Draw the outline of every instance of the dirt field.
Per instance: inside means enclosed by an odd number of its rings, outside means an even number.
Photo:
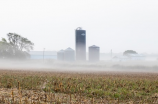
[[[129,72],[131,73],[123,72],[94,72],[89,73],[83,72],[56,72],[32,71],[8,70],[0,69],[0,100],[1,104],[32,104],[60,104],[158,104],[158,73],[153,73]]]

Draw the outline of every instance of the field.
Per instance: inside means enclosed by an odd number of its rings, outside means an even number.
[[[70,72],[55,72],[29,71],[7,70],[0,70],[0,104],[57,104],[158,104],[158,73],[148,73],[146,72],[140,73],[130,72],[132,73],[120,72],[106,72],[92,73]]]

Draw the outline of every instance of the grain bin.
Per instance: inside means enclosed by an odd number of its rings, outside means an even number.
[[[70,48],[67,48],[64,52],[64,60],[67,61],[74,61],[75,59],[75,51],[69,47]]]
[[[94,46],[90,46],[89,49],[89,61],[94,62],[96,62],[100,60],[99,57],[100,59],[100,47],[93,45]]]
[[[57,52],[57,60],[62,61],[64,61],[64,50],[61,50]]]

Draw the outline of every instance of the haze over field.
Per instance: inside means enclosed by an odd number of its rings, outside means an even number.
[[[100,72],[98,73],[103,72],[144,72],[157,73],[158,71],[158,66],[156,61],[139,61],[117,62],[107,61],[103,61],[96,63],[92,63],[86,62],[82,63],[72,62],[73,63],[66,62],[62,62],[47,60],[46,59],[44,63],[43,60],[39,61],[35,60],[27,61],[7,61],[1,60],[0,67],[0,69],[5,70],[16,70],[41,71],[61,72],[79,72],[83,73],[85,72],[87,73]]]
[[[74,0],[76,1],[69,0],[63,1],[65,0],[51,0],[47,1],[43,0],[13,0],[7,0],[3,1],[0,1],[0,36],[5,38],[2,43],[13,45],[6,38],[6,34],[10,33],[10,36],[20,34],[22,40],[24,38],[30,40],[30,47],[24,50],[32,51],[34,45],[34,51],[40,51],[41,58],[38,60],[27,60],[23,61],[7,60],[0,60],[0,68],[9,69],[33,70],[50,71],[114,71],[134,71],[139,72],[143,71],[154,72],[158,69],[157,63],[158,51],[157,47],[158,37],[158,13],[158,0],[129,0],[131,1],[123,0]],[[86,52],[88,53],[88,47],[94,45],[94,44],[100,47],[100,62],[96,63],[91,63],[87,62],[80,63],[74,62],[70,63],[64,62],[57,62],[59,61],[45,59],[43,62],[44,52],[45,50],[45,57],[46,59],[46,51],[54,51],[56,52],[62,49],[66,49],[70,47],[75,50],[75,29],[78,27],[83,27],[84,30],[86,30]],[[113,57],[116,56],[122,55],[125,50],[134,50],[139,54],[143,54],[149,61],[128,61],[124,62],[120,61],[120,60],[116,62],[112,60],[111,52],[113,53]],[[18,57],[20,48],[18,48],[17,54],[12,56]],[[2,58],[9,58],[4,55]],[[15,47],[17,48],[16,44],[14,44]],[[86,57],[88,60],[88,55]]]

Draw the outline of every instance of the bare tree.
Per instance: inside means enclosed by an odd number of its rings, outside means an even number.
[[[33,49],[34,43],[33,43],[29,40],[28,39],[21,36],[15,33],[9,33],[7,34],[8,38],[8,43],[7,40],[4,38],[3,37],[1,41],[0,42],[0,57],[3,58],[25,58],[30,56],[28,52]]]
[[[33,49],[34,43],[33,43],[29,40],[28,39],[21,36],[15,33],[9,33],[7,34],[9,42],[12,46],[17,47],[15,48],[21,51],[27,51],[28,52]]]

